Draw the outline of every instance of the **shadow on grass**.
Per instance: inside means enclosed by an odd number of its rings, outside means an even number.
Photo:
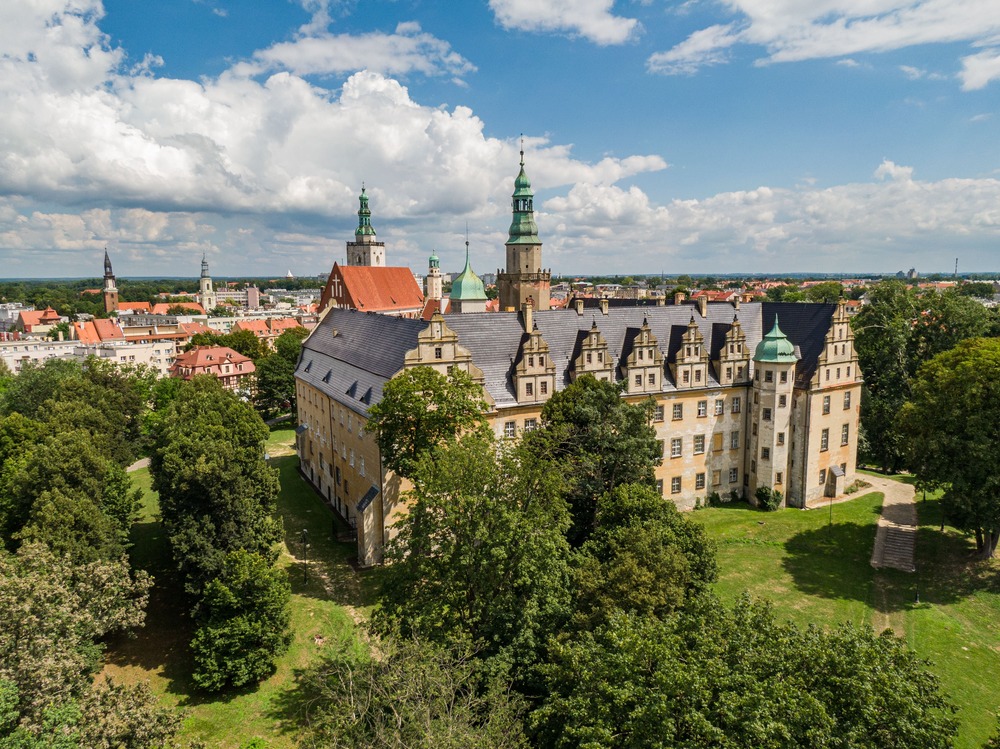
[[[337,515],[298,473],[298,458],[294,456],[283,456],[270,461],[280,471],[281,491],[278,503],[278,509],[283,523],[286,545],[294,560],[288,570],[294,593],[329,600],[342,606],[365,607],[374,604],[374,575],[372,571],[358,570],[356,566],[357,554],[356,542],[337,541],[338,536],[342,536],[350,530]],[[303,548],[303,530],[307,531],[309,547]]]

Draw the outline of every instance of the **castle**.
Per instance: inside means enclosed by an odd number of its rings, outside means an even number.
[[[654,401],[654,427],[663,452],[655,479],[663,498],[687,509],[712,494],[753,498],[759,486],[777,490],[790,507],[841,494],[855,475],[861,380],[848,315],[843,305],[774,303],[679,303],[645,307],[613,306],[586,308],[581,300],[567,310],[549,310],[549,272],[541,269],[541,250],[522,153],[520,172],[516,180],[506,271],[499,273],[501,308],[516,311],[442,316],[435,312],[428,322],[331,307],[305,342],[295,376],[299,406],[297,446],[302,472],[337,512],[357,527],[359,563],[377,564],[395,521],[406,511],[403,495],[409,483],[384,468],[374,436],[365,429],[369,408],[379,401],[385,383],[409,367],[428,366],[442,372],[458,366],[483,386],[490,424],[499,438],[512,438],[538,426],[546,400],[584,374],[619,383],[628,402]]]

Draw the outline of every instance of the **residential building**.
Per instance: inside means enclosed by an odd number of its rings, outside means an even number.
[[[253,389],[253,378],[255,367],[252,360],[228,347],[216,346],[197,346],[189,351],[179,354],[169,369],[170,376],[188,380],[198,375],[209,374],[218,378],[226,389],[248,395]]]

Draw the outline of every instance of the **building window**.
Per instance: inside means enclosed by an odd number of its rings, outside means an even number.
[[[741,397],[734,397],[732,400],[732,405],[731,412],[735,414],[740,413],[741,407]]]
[[[734,467],[729,469],[728,480],[730,484],[737,483],[739,479],[738,468]]]
[[[836,377],[839,381],[841,374],[840,376],[841,369],[842,368],[838,367],[836,369]]]
[[[841,441],[841,445],[848,445],[849,441],[849,424],[843,424],[842,427]]]
[[[672,420],[679,420],[683,418],[683,404],[673,404],[672,409]]]
[[[773,382],[773,371],[767,370],[764,374],[764,379],[765,383],[769,383]]]
[[[821,433],[821,437],[820,450],[825,451],[829,449],[829,428],[824,428]]]
[[[756,473],[757,468],[756,464],[756,460],[751,460],[751,473]]]
[[[672,477],[671,480],[671,493],[676,494],[681,492],[681,477]]]
[[[532,431],[537,429],[537,418],[526,418],[524,422],[524,431]]]
[[[781,432],[777,433],[777,445],[782,447],[785,443],[785,434],[784,432]]]
[[[695,373],[695,382],[701,382],[702,377],[702,373],[700,369],[696,369],[694,375]]]
[[[733,430],[735,431],[730,432],[730,449],[739,449],[740,445],[740,434],[738,430]]]
[[[766,447],[761,447],[761,460],[770,460],[770,448]]]
[[[697,403],[697,417],[703,417],[707,416],[707,400],[703,400]]]
[[[788,374],[787,371],[783,371],[781,372],[780,373],[780,382],[784,384],[785,383],[787,383],[788,378]]]
[[[655,374],[651,373],[648,376],[648,384],[651,386],[655,386]]]
[[[727,366],[725,372],[725,376],[727,381],[732,379],[732,375],[733,371],[731,366]]]
[[[353,468],[355,465],[355,460],[354,451],[352,448],[350,451],[349,465]]]
[[[544,396],[545,395],[547,395],[547,381],[543,380],[540,384],[540,394]]]
[[[738,380],[743,380],[744,374],[744,370],[743,366],[737,366],[736,376]]]
[[[664,440],[657,440],[658,453],[661,457],[665,455],[665,444]]]
[[[654,421],[661,422],[665,420],[664,405],[656,405],[654,413]]]
[[[361,476],[364,477],[366,476],[365,458],[362,456],[358,459],[360,460],[359,471]]]
[[[504,425],[504,437],[510,439],[514,438],[516,435],[516,421],[507,421]]]
[[[819,484],[822,486],[826,485],[827,473],[826,469],[821,469],[819,473]]]
[[[682,439],[678,437],[671,439],[671,457],[674,458],[681,457],[682,453]]]
[[[637,351],[637,356],[638,360],[643,360],[644,356],[644,350],[640,347]]]
[[[721,485],[722,481],[722,475],[721,470],[713,470],[712,475],[712,485],[717,486]]]
[[[443,352],[442,347],[435,347],[434,350],[434,358],[439,360],[443,358]]]
[[[526,396],[530,397],[534,395],[533,383],[527,382],[525,385],[525,392]]]
[[[587,365],[592,363],[592,353],[587,351],[585,359]]]
[[[831,401],[831,396],[827,395],[823,397],[822,408],[822,413],[825,415],[830,413]]]
[[[783,394],[778,396],[778,407],[783,408],[787,407],[787,396]]]
[[[848,391],[844,393],[843,406],[844,410],[850,409],[851,405],[851,393],[852,392]]]
[[[682,380],[683,384],[688,384],[690,380],[689,371],[685,369],[682,373]]]
[[[658,479],[656,482],[656,488],[658,493],[662,496],[663,492],[663,488],[664,484],[662,479]]]
[[[762,421],[772,421],[772,409],[766,407],[762,409]]]
[[[636,374],[635,377],[635,385],[637,386],[641,386],[642,384],[642,375],[640,374]]]
[[[695,479],[695,490],[704,490],[706,485],[706,474],[703,472],[696,474]]]
[[[715,402],[714,410],[715,415],[722,415],[724,412],[724,399],[716,399]]]
[[[703,454],[705,451],[705,435],[694,435],[694,454]]]
[[[718,432],[713,434],[712,444],[712,448],[713,452],[720,452],[723,448],[723,442],[724,436],[722,432]]]
[[[775,479],[775,484],[779,484],[779,485],[783,483],[783,473],[781,472],[776,472]]]

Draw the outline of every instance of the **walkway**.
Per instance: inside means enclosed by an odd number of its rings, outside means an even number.
[[[917,517],[914,488],[909,484],[881,477],[865,475],[864,479],[872,485],[872,490],[882,492],[884,496],[882,511],[878,522],[877,533],[870,565],[877,569],[890,568],[910,572],[915,572],[914,554],[917,529]]]
[[[150,461],[148,457],[137,460],[131,465],[127,467],[127,472],[131,473],[144,468],[148,468]]]

